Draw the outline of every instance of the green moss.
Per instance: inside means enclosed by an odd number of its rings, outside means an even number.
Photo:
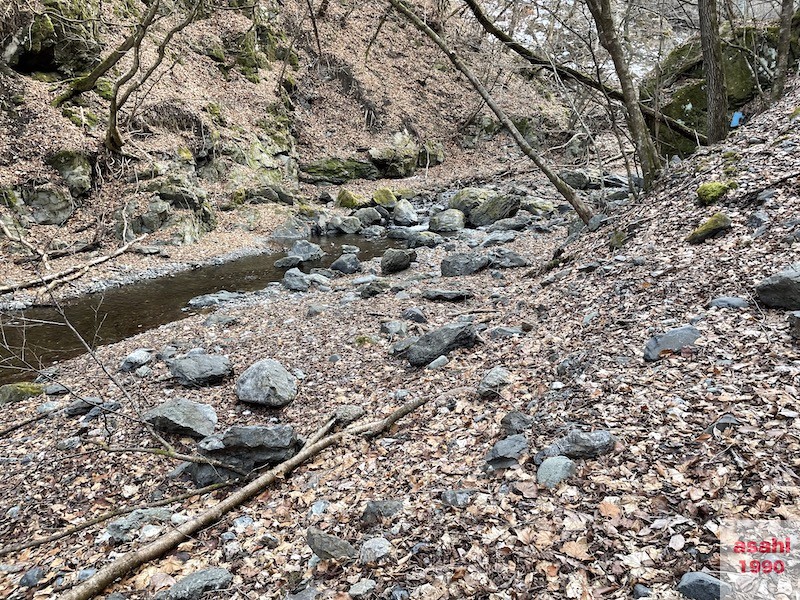
[[[701,184],[696,191],[699,203],[704,206],[710,205],[721,199],[731,188],[732,190],[730,183],[726,182],[712,181]]]
[[[311,183],[326,182],[336,184],[341,184],[356,179],[364,179],[373,180],[378,179],[380,174],[375,165],[370,162],[355,159],[325,158],[301,165],[301,179]]]
[[[22,203],[20,198],[15,189],[11,187],[2,187],[0,190],[0,204],[1,204],[11,209],[15,209],[21,206]]]
[[[394,193],[389,188],[379,188],[374,192],[373,197],[375,204],[390,210],[396,206],[398,200]]]
[[[337,195],[336,205],[343,208],[356,209],[366,206],[369,203],[361,197],[346,189],[342,188]]]
[[[44,389],[42,385],[33,383],[23,382],[21,383],[16,383],[0,386],[0,406],[19,402],[29,398],[37,396],[43,393]]]
[[[624,245],[627,240],[627,235],[625,231],[619,229],[615,229],[609,236],[609,246],[612,250],[616,250],[620,249]]]
[[[82,128],[93,129],[99,124],[99,117],[91,111],[83,110],[79,108],[64,107],[61,114],[77,126]]]
[[[191,150],[187,147],[178,147],[177,152],[178,158],[182,161],[188,163],[194,163],[194,156]]]
[[[714,215],[694,230],[685,240],[692,244],[698,244],[709,238],[716,236],[730,228],[732,224],[731,220],[725,213],[719,212]]]
[[[45,83],[54,83],[60,80],[61,78],[58,73],[52,72],[37,72],[30,73],[30,76],[33,80]]]
[[[32,24],[31,23],[27,46],[28,50],[37,53],[41,52],[46,45],[52,44],[55,36],[55,28],[50,18],[47,14],[37,15]]]
[[[204,109],[210,116],[213,121],[221,125],[225,125],[226,121],[222,114],[222,110],[221,105],[216,102],[209,102]]]
[[[113,95],[114,83],[111,79],[102,77],[98,79],[94,89],[97,94],[102,98],[109,101],[113,100]]]
[[[320,213],[320,209],[312,205],[305,203],[300,203],[297,208],[297,214],[307,217],[312,218],[318,216]]]
[[[375,343],[374,337],[367,335],[357,335],[354,341],[357,346],[361,347]]]
[[[798,118],[800,118],[800,107],[798,107],[793,110],[789,117],[789,120],[792,121]]]

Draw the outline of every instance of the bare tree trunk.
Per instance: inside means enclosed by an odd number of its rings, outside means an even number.
[[[482,9],[477,0],[464,0],[466,4],[485,31],[491,34],[507,48],[518,54],[522,58],[532,64],[550,70],[562,79],[575,81],[589,88],[597,90],[615,101],[624,102],[624,96],[619,90],[609,86],[587,74],[567,66],[556,64],[553,60],[537,55],[529,48],[516,41],[509,35],[500,29],[493,23]],[[704,135],[672,118],[657,111],[643,103],[639,102],[640,110],[648,117],[657,122],[663,123],[678,134],[695,143],[706,144],[706,140]]]
[[[788,71],[789,62],[792,19],[794,10],[794,0],[782,0],[779,40],[777,49],[776,68],[775,75],[771,92],[771,98],[772,102],[776,102],[783,94],[785,82]]]
[[[704,66],[707,107],[707,137],[710,144],[727,138],[728,128],[728,117],[727,94],[722,59],[723,61],[716,0],[698,0],[698,12],[701,36],[701,42]]]
[[[608,51],[614,65],[621,87],[626,113],[627,124],[640,161],[644,178],[645,189],[650,189],[662,168],[662,162],[646,124],[640,106],[637,91],[626,60],[624,54],[624,50],[617,33],[609,0],[586,0],[596,25],[601,45]]]
[[[575,190],[559,177],[543,160],[530,145],[504,112],[494,100],[485,87],[454,51],[450,50],[445,41],[416,15],[402,0],[388,0],[390,4],[417,28],[421,32],[431,39],[446,54],[453,65],[464,75],[509,132],[518,146],[534,163],[553,185],[562,196],[575,210],[584,223],[588,223],[593,215],[591,208],[579,197]]]

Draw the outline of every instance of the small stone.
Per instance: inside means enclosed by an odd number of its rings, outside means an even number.
[[[359,554],[350,543],[335,536],[326,533],[317,528],[312,527],[307,530],[307,544],[321,560],[354,558]]]
[[[800,311],[794,311],[789,313],[788,313],[787,317],[789,325],[789,333],[792,338],[796,340],[800,340]]]
[[[469,505],[474,494],[474,490],[465,490],[446,490],[442,492],[441,497],[443,504],[456,508],[464,508]]]
[[[292,291],[307,291],[310,287],[310,282],[307,275],[306,275],[296,267],[287,270],[282,281],[283,286]]]
[[[642,584],[636,584],[633,589],[633,597],[636,599],[643,598],[651,596],[652,590]]]
[[[439,369],[447,365],[450,362],[446,356],[440,356],[427,365],[426,369],[430,370],[434,370]]]
[[[488,256],[471,253],[459,253],[448,256],[441,261],[441,272],[443,277],[451,277],[471,275],[485,269],[489,264]]]
[[[526,332],[520,327],[496,327],[488,331],[488,336],[493,339],[505,339],[523,336]]]
[[[303,262],[321,259],[324,253],[319,245],[305,240],[297,240],[288,252],[288,256],[298,256]]]
[[[402,312],[401,317],[407,320],[418,323],[427,323],[427,318],[421,309],[416,307],[412,307],[407,309]]]
[[[487,469],[490,471],[516,466],[518,463],[517,459],[528,449],[528,443],[526,437],[521,434],[517,434],[508,437],[496,443],[486,456]]]
[[[510,436],[523,433],[531,427],[534,421],[530,416],[518,411],[510,411],[501,419],[501,425],[503,428],[506,435]]]
[[[701,243],[707,239],[718,236],[725,231],[731,228],[732,224],[731,219],[725,214],[720,212],[715,214],[693,231],[685,240],[692,244],[697,244]]]
[[[429,229],[434,232],[441,233],[457,231],[465,227],[465,216],[463,212],[457,209],[450,208],[431,216],[429,223]]]
[[[188,306],[192,308],[204,308],[213,306],[217,306],[224,303],[239,299],[244,297],[244,294],[239,292],[230,292],[226,290],[222,290],[211,294],[202,295],[193,298],[188,301]]]
[[[468,323],[453,323],[427,333],[419,338],[406,352],[406,357],[412,366],[421,366],[430,364],[434,360],[458,348],[472,347],[477,341],[477,332],[474,326]]]
[[[617,439],[607,431],[601,430],[589,432],[583,432],[579,430],[572,430],[564,437],[558,440],[539,454],[537,458],[544,457],[565,456],[569,458],[580,459],[594,458],[609,453],[614,449]]]
[[[381,323],[380,332],[386,334],[391,341],[392,339],[406,337],[408,333],[408,325],[403,321],[386,321]]]
[[[361,271],[361,263],[355,254],[343,254],[331,264],[330,268],[334,270],[339,271],[345,274],[352,274]]]
[[[44,568],[36,566],[32,568],[25,572],[23,576],[20,581],[20,586],[27,587],[36,587],[43,577],[45,573]]]
[[[287,256],[277,260],[273,263],[274,267],[279,268],[287,268],[287,269],[299,266],[303,262],[301,257],[297,256]]]
[[[756,291],[761,302],[767,306],[775,308],[781,308],[793,311],[800,310],[800,261],[775,274],[763,280],[756,285]]]
[[[423,298],[433,301],[462,302],[474,297],[474,295],[470,290],[448,289],[427,289],[423,291]]]
[[[537,482],[549,488],[553,488],[566,479],[574,475],[576,471],[576,466],[574,462],[565,456],[556,456],[545,459],[539,466],[537,472]]]
[[[399,513],[403,510],[403,502],[399,500],[369,500],[366,505],[361,517],[362,524],[369,526],[376,525],[384,519],[388,519]]]
[[[506,248],[495,248],[489,252],[488,257],[490,262],[490,266],[503,269],[523,267],[529,265],[529,261],[519,254]]]
[[[383,537],[378,537],[365,541],[361,548],[359,560],[361,564],[369,564],[378,562],[385,557],[390,555],[393,549],[391,542]]]
[[[337,423],[346,425],[356,421],[365,415],[365,410],[361,406],[353,405],[342,405],[337,407],[334,413],[334,417]]]
[[[212,385],[221,381],[232,375],[233,371],[230,361],[226,356],[188,353],[174,358],[169,361],[169,368],[176,381],[181,385],[188,387]]]
[[[351,597],[355,599],[367,597],[369,595],[376,589],[377,583],[371,579],[363,579],[351,586],[348,592]]]
[[[493,368],[484,375],[478,386],[478,393],[481,398],[490,398],[499,396],[502,389],[511,383],[511,374],[503,367],[498,366]]]
[[[679,352],[685,347],[692,345],[697,339],[701,337],[701,333],[695,327],[689,326],[683,326],[655,336],[648,341],[645,347],[644,354],[645,361],[651,362],[659,360],[664,352]]]
[[[44,393],[49,396],[56,396],[65,395],[69,393],[69,389],[63,385],[57,383],[53,383],[46,386],[44,390]]]
[[[515,240],[517,236],[517,232],[509,230],[504,231],[499,231],[492,233],[484,239],[484,241],[479,245],[482,247],[491,247],[507,243]]]
[[[404,226],[411,226],[419,223],[419,217],[417,212],[408,200],[403,199],[398,201],[393,210],[393,220],[397,225]]]
[[[233,575],[227,570],[223,568],[209,568],[191,574],[184,577],[169,589],[168,594],[169,600],[198,600],[208,592],[221,590],[227,588],[231,583],[233,579]]]
[[[712,307],[721,308],[726,308],[745,309],[749,308],[749,302],[743,298],[735,297],[720,296],[713,299],[705,306],[708,308]]]
[[[381,274],[385,276],[402,271],[408,268],[413,260],[416,260],[416,253],[412,251],[393,249],[387,249],[384,254],[381,261]]]
[[[316,304],[312,304],[307,308],[306,316],[310,318],[314,317],[326,311],[329,307],[325,305]]]
[[[56,444],[56,448],[63,451],[68,450],[74,450],[80,447],[82,443],[81,437],[76,436],[72,436],[59,441]]]
[[[217,414],[211,405],[198,403],[187,399],[178,398],[173,400],[169,400],[145,412],[143,416],[143,420],[159,430],[201,438],[211,435],[217,422]]]
[[[732,590],[730,585],[706,573],[700,572],[690,572],[683,575],[676,589],[686,597],[695,600],[719,600],[720,596],[731,594]]]

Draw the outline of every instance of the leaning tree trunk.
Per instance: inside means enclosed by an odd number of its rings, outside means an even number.
[[[707,107],[707,137],[710,144],[725,139],[728,132],[728,116],[727,95],[723,65],[723,61],[716,0],[698,0],[698,10],[704,66]]]
[[[786,77],[788,72],[792,23],[795,0],[783,0],[781,12],[779,40],[777,49],[776,66],[775,75],[771,91],[771,98],[772,102],[776,102],[783,94]]]
[[[648,129],[639,104],[638,94],[624,54],[624,50],[617,33],[609,0],[586,0],[596,25],[600,42],[609,54],[611,58],[620,83],[626,112],[626,121],[640,161],[646,189],[650,189],[662,168],[662,162],[652,137]]]
[[[591,208],[579,197],[575,190],[562,179],[543,160],[530,145],[502,109],[494,100],[486,88],[455,52],[451,50],[443,39],[418,17],[414,11],[401,0],[388,0],[390,4],[419,30],[435,43],[447,56],[453,65],[463,74],[503,125],[507,129],[518,146],[524,153],[548,179],[562,196],[575,210],[584,223],[588,223],[593,215]]]

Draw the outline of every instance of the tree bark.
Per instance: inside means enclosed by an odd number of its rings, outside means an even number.
[[[794,0],[783,0],[781,10],[779,40],[777,49],[776,66],[775,74],[771,92],[771,101],[775,102],[780,99],[783,94],[789,63],[791,32],[792,21],[794,10]]]
[[[509,132],[516,143],[526,156],[532,160],[537,167],[548,179],[562,196],[575,210],[584,223],[588,223],[593,215],[591,208],[579,197],[575,190],[559,177],[543,160],[529,144],[504,112],[494,100],[485,87],[454,51],[449,48],[444,40],[426,24],[401,0],[388,0],[390,4],[417,28],[421,32],[433,41],[447,56],[451,62],[469,81],[472,86],[480,95],[502,124]]]
[[[567,66],[559,65],[546,58],[539,56],[527,47],[516,41],[509,35],[497,27],[488,17],[479,4],[477,0],[464,0],[484,30],[491,34],[504,45],[529,63],[553,72],[562,79],[574,81],[585,86],[599,91],[609,98],[624,103],[624,97],[621,91],[604,84],[587,74]],[[655,110],[640,101],[639,106],[643,114],[654,121],[660,122],[690,141],[704,145],[707,143],[704,135],[672,118]]]
[[[637,91],[624,54],[624,50],[617,33],[609,0],[586,0],[596,25],[600,42],[609,54],[611,58],[619,80],[626,112],[626,121],[638,155],[644,179],[644,186],[646,190],[651,188],[662,167],[662,162],[646,124],[640,105]]]
[[[709,143],[714,143],[726,138],[728,131],[728,114],[727,95],[723,65],[723,61],[716,0],[698,0],[698,11],[704,67],[707,108],[707,136]]]

